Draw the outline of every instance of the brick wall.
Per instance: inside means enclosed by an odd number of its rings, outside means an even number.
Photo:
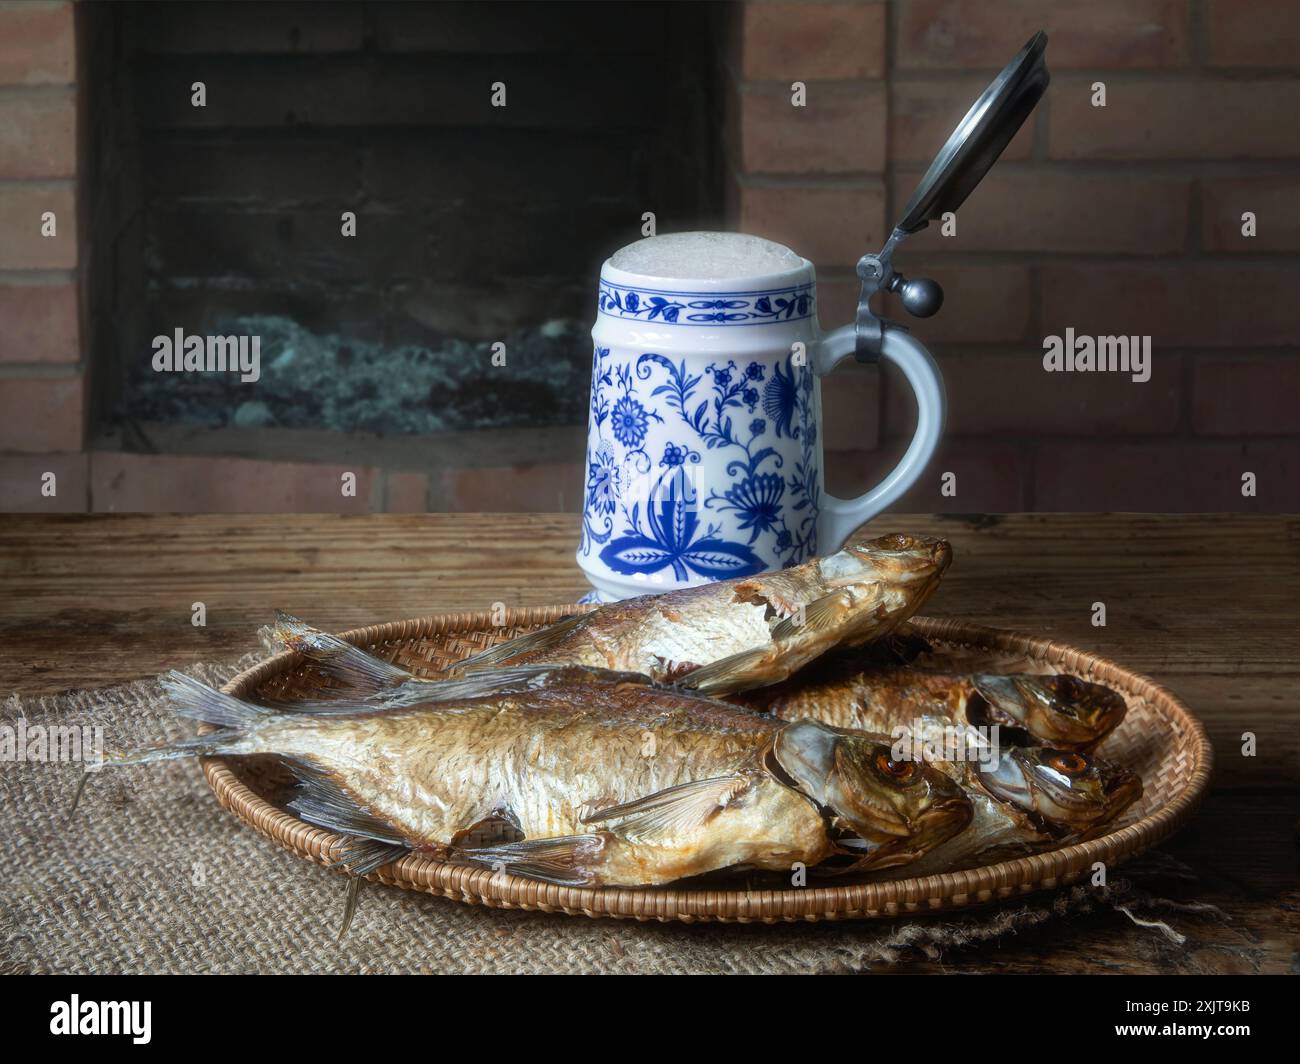
[[[825,326],[851,321],[858,287],[851,270],[860,254],[878,248],[940,144],[984,85],[1039,27],[1048,30],[1049,92],[991,173],[959,212],[956,236],[942,237],[935,226],[908,241],[896,264],[905,273],[939,278],[949,298],[937,318],[908,324],[935,352],[947,382],[951,411],[944,450],[923,483],[898,505],[900,510],[1296,510],[1300,505],[1300,270],[1300,5],[1293,0],[1027,0],[850,2],[744,3],[736,12],[731,74],[731,203],[738,228],[786,241],[818,264]],[[841,495],[865,489],[901,453],[915,419],[905,382],[854,366],[827,393],[829,487]],[[1047,374],[1042,368],[1042,338],[1071,326],[1082,335],[1150,334],[1155,368],[1147,384],[1114,375]],[[957,473],[957,496],[940,495],[940,472]],[[1257,213],[1258,236],[1241,236],[1241,212]],[[1241,497],[1243,471],[1258,475],[1258,497]],[[791,107],[791,82],[807,83],[807,106]],[[1095,81],[1106,83],[1107,107],[1090,105]]]
[[[825,324],[850,321],[858,287],[851,270],[859,254],[878,247],[930,158],[974,96],[1037,27],[1051,34],[1047,97],[987,180],[962,207],[955,238],[928,231],[908,241],[897,265],[945,284],[948,302],[937,318],[911,324],[941,362],[949,390],[950,426],[941,455],[926,480],[898,506],[921,511],[1095,510],[1300,510],[1300,5],[1295,0],[838,0],[731,4],[722,60],[729,224],[787,241],[818,264]],[[347,72],[378,53],[389,108],[425,108],[402,73],[422,64],[431,49],[494,49],[525,58],[563,42],[563,19],[502,20],[488,38],[449,39],[446,22],[414,4],[247,7],[240,31],[213,20],[204,4],[139,27],[149,62],[132,70],[161,82],[209,53],[239,94],[232,117],[213,126],[174,114],[146,90],[140,118],[164,133],[144,153],[144,172],[85,136],[122,97],[122,41],[102,24],[111,5],[0,1],[0,509],[577,509],[581,506],[580,429],[483,434],[481,439],[382,446],[309,438],[298,450],[266,441],[89,440],[85,427],[89,371],[104,368],[81,354],[86,340],[123,329],[121,313],[146,295],[130,288],[130,262],[148,246],[169,255],[166,273],[230,248],[213,218],[242,206],[238,183],[256,183],[273,236],[243,248],[254,255],[280,255],[263,291],[232,286],[223,295],[232,310],[289,305],[294,294],[278,282],[314,263],[298,222],[348,189],[371,196],[396,217],[426,216],[428,190],[410,190],[429,148],[403,132],[402,122],[372,130],[372,139],[353,139],[371,120],[357,111]],[[887,373],[848,367],[826,391],[829,488],[850,494],[877,480],[905,446],[914,414],[906,390]],[[1041,337],[1072,326],[1079,334],[1145,333],[1154,337],[1151,382],[1041,371]],[[542,207],[482,185],[476,170],[454,174],[471,206],[483,198],[522,218],[544,208],[555,184],[584,166],[550,160],[529,169]],[[327,309],[338,321],[372,329],[384,316],[388,294],[361,291],[389,266],[379,258]],[[151,246],[135,199],[157,189],[161,168],[178,180],[166,210],[189,223]],[[285,98],[250,74],[291,68],[334,71],[309,99],[286,110]],[[639,180],[634,157],[591,170],[583,180],[611,187]],[[598,239],[606,248],[636,221],[605,219]],[[53,209],[60,218],[57,238],[39,238],[39,214]],[[410,266],[409,292],[418,312],[424,265]],[[789,105],[790,82],[807,83],[807,107]],[[1259,235],[1240,236],[1241,211],[1255,211]],[[1259,476],[1259,496],[1243,499],[1241,472]],[[623,211],[640,208],[645,188],[624,189]],[[958,495],[940,494],[939,473],[958,474]],[[1105,81],[1108,106],[1089,103],[1093,81]],[[58,498],[40,494],[43,473],[59,477]],[[337,489],[342,472],[356,472],[356,496]],[[491,146],[449,123],[466,148]],[[181,143],[200,166],[173,164]],[[81,73],[112,89],[90,94]],[[499,131],[509,140],[531,135],[526,127]],[[582,160],[579,129],[565,140]],[[67,224],[79,209],[95,226]]]
[[[71,2],[0,3],[0,201],[0,453],[80,452],[84,436],[84,394],[78,305],[77,144],[74,16]],[[70,493],[85,479],[85,460],[71,456],[61,464]],[[53,234],[42,235],[43,220],[52,215]]]

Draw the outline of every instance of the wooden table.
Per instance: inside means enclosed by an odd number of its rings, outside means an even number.
[[[1190,937],[1182,949],[1112,913],[1066,918],[995,944],[954,952],[940,964],[917,961],[905,970],[1127,972],[1300,971],[1300,901],[1296,846],[1300,797],[1300,518],[1257,516],[1036,515],[949,517],[893,515],[868,527],[871,534],[895,530],[942,535],[953,543],[955,563],[926,612],[1044,635],[1114,658],[1174,689],[1205,723],[1216,750],[1215,788],[1194,823],[1162,849],[1196,874],[1195,884],[1171,877],[1161,894],[1218,906],[1222,922],[1174,911],[1168,919]],[[117,683],[200,661],[231,661],[259,647],[255,632],[278,606],[332,630],[443,611],[572,602],[585,588],[573,561],[578,519],[569,515],[372,515],[0,516],[0,693],[38,694]],[[1256,736],[1256,756],[1241,756],[1244,732]],[[1094,603],[1105,603],[1106,627],[1093,626]],[[206,627],[190,623],[196,602],[206,607]]]

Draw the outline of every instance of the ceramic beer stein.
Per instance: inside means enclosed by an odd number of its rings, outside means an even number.
[[[1036,33],[976,100],[929,166],[880,253],[864,255],[856,267],[862,290],[854,323],[825,333],[819,323],[814,265],[781,245],[741,234],[678,234],[646,238],[619,251],[602,266],[595,328],[583,523],[577,561],[595,589],[591,597],[606,601],[782,568],[837,550],[853,530],[900,498],[929,462],[940,438],[946,405],[940,376],[927,350],[904,329],[875,315],[869,301],[880,291],[898,292],[905,310],[922,319],[939,310],[944,293],[933,280],[908,280],[892,268],[892,255],[906,237],[957,211],[1035,107],[1051,80],[1045,64],[1046,35]],[[821,380],[848,356],[896,365],[913,389],[918,411],[916,433],[898,465],[873,489],[851,501],[830,497],[823,489]]]
[[[577,561],[603,601],[783,568],[836,550],[855,528],[891,504],[914,482],[935,452],[944,418],[944,394],[940,376],[928,352],[904,331],[887,332],[881,356],[901,370],[917,398],[918,422],[913,441],[896,467],[874,489],[850,501],[828,496],[823,486],[821,379],[855,351],[855,325],[824,332],[818,320],[814,264],[778,244],[736,233],[687,234],[650,237],[616,253],[602,266],[595,328],[583,527]]]

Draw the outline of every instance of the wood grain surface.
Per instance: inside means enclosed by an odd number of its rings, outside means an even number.
[[[1162,849],[1183,870],[1160,884],[1163,896],[1218,906],[1224,918],[1170,914],[1190,942],[1180,947],[1114,913],[1067,918],[1003,943],[958,951],[942,963],[916,962],[908,970],[1015,971],[1300,971],[1300,895],[1296,843],[1300,805],[1300,517],[1104,515],[890,516],[867,525],[864,536],[900,530],[945,536],[954,546],[954,566],[924,612],[1042,635],[1111,657],[1171,688],[1205,723],[1216,750],[1215,788],[1194,825]],[[255,631],[281,607],[332,630],[444,611],[573,602],[586,588],[573,560],[578,520],[575,516],[466,514],[345,516],[301,515],[11,515],[0,517],[0,693],[40,694],[119,683],[199,661],[229,661],[259,647]],[[206,627],[190,624],[195,602],[206,605]],[[1106,627],[1092,625],[1094,603],[1105,603]],[[1255,736],[1256,756],[1243,756],[1243,733]]]

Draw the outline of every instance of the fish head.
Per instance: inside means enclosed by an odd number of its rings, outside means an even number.
[[[828,820],[837,850],[857,857],[856,870],[889,868],[909,863],[963,830],[972,821],[973,807],[959,786],[942,772],[922,761],[895,761],[889,738],[833,728],[813,721],[796,721],[778,733],[772,752],[782,772],[800,792],[814,801]]]
[[[880,638],[896,622],[916,611],[934,591],[951,560],[951,547],[942,539],[901,534],[892,534],[846,547],[837,553],[821,559],[816,563],[820,579],[828,589],[849,589],[854,602],[853,617],[845,619],[841,640],[851,646],[864,638]]]
[[[1079,751],[1039,746],[1007,748],[993,765],[976,767],[979,781],[992,795],[1042,820],[1057,833],[1090,836],[1109,823],[1142,795],[1142,783],[1136,775],[1119,765]]]
[[[1063,675],[976,675],[973,683],[982,703],[970,711],[970,723],[978,725],[998,725],[1026,731],[1035,739],[1053,748],[1090,751],[1115,729],[1125,716],[1127,704],[1122,695],[1108,687]]]
[[[850,544],[835,554],[822,558],[817,564],[822,578],[831,588],[871,582],[885,582],[897,584],[937,583],[951,561],[951,548],[946,540],[905,534],[890,534],[857,544]]]

